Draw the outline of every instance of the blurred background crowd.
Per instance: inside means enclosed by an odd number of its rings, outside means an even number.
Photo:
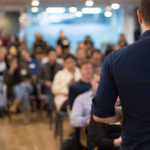
[[[23,123],[26,124],[30,123],[30,112],[36,112],[42,110],[47,112],[51,116],[50,119],[54,116],[53,112],[57,113],[54,119],[56,120],[56,131],[57,129],[57,124],[64,115],[71,114],[70,123],[75,129],[74,133],[79,140],[79,127],[85,127],[89,125],[92,97],[96,92],[98,84],[100,77],[101,67],[105,58],[106,58],[109,53],[122,47],[127,46],[127,42],[124,35],[122,33],[120,36],[117,43],[111,47],[108,47],[105,54],[103,55],[100,50],[94,47],[94,43],[88,35],[84,40],[78,43],[76,53],[72,54],[69,49],[69,42],[64,32],[61,31],[57,42],[57,46],[53,47],[47,46],[46,42],[42,39],[42,35],[40,32],[36,33],[36,40],[33,46],[33,52],[29,53],[28,49],[25,43],[20,42],[17,36],[14,41],[7,40],[1,38],[0,54],[0,80],[1,90],[0,113],[1,117],[8,115],[11,120],[14,113],[23,113],[24,116]],[[110,147],[114,148],[113,144],[107,145],[110,141],[104,141],[104,147]],[[113,142],[111,138],[107,137],[107,138]],[[88,144],[91,143],[92,139]],[[118,145],[115,147],[119,147],[117,142]]]

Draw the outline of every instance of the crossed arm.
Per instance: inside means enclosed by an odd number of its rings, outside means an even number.
[[[94,120],[97,122],[101,122],[109,124],[110,123],[116,123],[122,120],[122,107],[115,107],[115,116],[110,117],[106,118],[100,118],[96,116],[93,115]]]

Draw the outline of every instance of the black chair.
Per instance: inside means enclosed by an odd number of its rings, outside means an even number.
[[[65,101],[61,107],[59,112],[58,110],[56,113],[56,117],[55,120],[56,118],[55,123],[55,132],[54,136],[56,140],[57,136],[60,136],[60,142],[62,145],[63,139],[64,134],[63,136],[63,129],[64,119],[67,115],[68,116],[67,110],[68,102],[69,101]]]
[[[44,108],[46,103],[50,103],[49,104],[54,106],[52,108],[54,109],[49,110],[50,125],[50,129],[52,129],[53,119],[53,111],[55,111],[55,107],[54,103],[53,98],[50,97],[50,95],[44,94],[42,92],[42,85],[41,84],[37,84],[37,92],[38,98],[40,101],[40,113],[41,119],[43,114]]]

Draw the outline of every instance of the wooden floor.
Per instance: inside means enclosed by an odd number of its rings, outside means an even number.
[[[7,117],[0,119],[0,150],[60,150],[59,136],[57,140],[54,139],[54,125],[52,129],[53,130],[50,130],[48,117],[47,119],[45,116],[45,119],[43,121],[39,120],[33,121],[29,124],[28,125],[24,125],[22,122],[22,115],[16,115],[13,117],[13,121],[10,123]],[[70,131],[70,126],[67,120],[65,121],[64,130],[65,138],[66,138]]]

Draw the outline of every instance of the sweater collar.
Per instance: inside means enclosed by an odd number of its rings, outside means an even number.
[[[145,31],[142,35],[141,38],[144,39],[150,38],[150,30]]]

